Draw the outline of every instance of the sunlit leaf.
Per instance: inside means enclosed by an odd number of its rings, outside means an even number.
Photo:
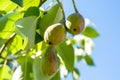
[[[12,41],[11,41],[7,47],[9,51],[9,53],[13,53],[11,54],[15,53],[21,49],[22,49],[22,38],[18,35],[16,35]]]
[[[93,66],[95,65],[92,58],[90,57],[92,56],[86,55],[85,54],[84,59],[85,61],[88,65]]]
[[[74,50],[71,44],[67,44],[65,40],[64,42],[57,47],[58,52],[64,62],[65,65],[68,70],[72,71],[74,66]]]
[[[22,7],[23,7],[23,0],[10,0],[12,1],[18,5]]]
[[[4,60],[5,59],[0,58],[0,63],[2,64]]]
[[[24,49],[29,49],[34,47],[35,41],[35,33],[37,32],[35,32],[37,20],[37,17],[35,16],[28,16],[30,17],[26,17],[21,19],[16,22],[16,30],[17,34],[18,34],[23,38],[25,43],[23,44],[26,44],[26,48]]]
[[[4,65],[0,66],[0,80],[11,80],[12,74],[12,73],[10,69],[7,65]]]
[[[56,5],[51,8],[47,13],[47,14],[44,15],[46,16],[42,16],[44,17],[40,20],[39,25],[41,35],[43,38],[44,33],[47,28],[48,27],[53,24],[58,22],[63,18],[61,9],[57,3]]]
[[[1,55],[2,57],[6,58],[8,53],[7,53],[6,49],[4,49]],[[2,58],[1,57],[1,59],[2,59]],[[4,60],[4,59],[3,58],[3,60]]]
[[[91,38],[95,38],[99,36],[99,34],[93,27],[88,26],[84,28],[86,29],[81,33],[84,35]]]
[[[17,5],[9,0],[0,0],[0,11],[8,12],[16,8]]]
[[[23,7],[21,7],[23,8],[19,7],[20,10],[26,10],[30,7],[34,7],[32,6],[38,7],[38,6],[40,2],[40,0],[23,0]]]
[[[14,25],[15,21],[22,17],[22,13],[18,13],[14,12],[12,13],[11,13],[4,15],[6,16],[0,17],[0,38],[7,39],[9,39],[11,35],[12,35],[15,30],[15,26]]]
[[[5,22],[5,26],[3,22],[3,26],[1,26],[1,28],[4,27],[3,28],[0,32],[0,38],[7,39],[11,38],[10,37],[14,32],[15,31],[14,22],[10,21],[6,21],[8,22]],[[1,21],[1,23],[2,23],[2,22]]]
[[[37,43],[36,48],[37,46],[37,51],[43,51],[47,46],[45,42],[44,41],[40,41],[42,42]]]

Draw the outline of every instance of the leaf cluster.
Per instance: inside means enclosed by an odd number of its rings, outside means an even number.
[[[85,60],[85,61],[88,65],[93,66],[95,65],[93,60],[90,54],[91,54],[94,47],[94,43],[92,39],[98,37],[99,35],[97,31],[91,26],[87,25],[82,33],[78,35],[73,35],[67,32],[67,36],[64,42],[54,48],[59,62],[59,68],[55,75],[51,77],[47,77],[42,73],[40,60],[45,52],[47,47],[47,45],[44,41],[43,37],[44,33],[48,26],[49,26],[60,21],[64,16],[63,12],[60,5],[58,4],[52,4],[52,6],[47,6],[50,8],[48,9],[42,9],[43,4],[44,5],[48,5],[48,0],[1,0],[0,3],[0,80],[60,80],[62,76],[65,77],[70,73],[72,73],[73,77],[74,80],[79,80],[80,73],[78,69],[74,64],[78,61]],[[57,3],[54,0],[50,2]],[[65,72],[62,71],[64,70]]]

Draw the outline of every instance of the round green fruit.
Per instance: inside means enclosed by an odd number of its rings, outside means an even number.
[[[70,15],[69,15],[66,22],[66,25],[68,32],[75,35],[75,34],[79,34],[83,31],[85,24],[85,23],[84,19],[82,15],[78,13],[74,13]]]
[[[43,74],[46,76],[50,76],[55,75],[53,74],[57,71],[58,67],[58,63],[57,58],[55,54],[55,48],[53,46],[49,46],[46,51],[43,58],[42,57],[42,62],[41,60],[42,64],[41,62]]]
[[[54,24],[48,27],[45,32],[44,35],[44,40],[47,44],[52,45],[57,45],[63,42],[66,36],[66,30],[63,24],[59,23],[55,23],[57,24]]]

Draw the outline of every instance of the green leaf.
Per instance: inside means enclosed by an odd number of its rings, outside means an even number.
[[[23,0],[10,0],[13,2],[22,7],[23,7]]]
[[[0,11],[7,12],[11,11],[16,8],[17,5],[9,0],[0,0]]]
[[[86,26],[84,31],[81,33],[84,35],[91,38],[95,38],[99,36],[99,33],[93,28],[89,26]]]
[[[32,6],[37,7],[38,7],[38,6],[40,2],[40,0],[23,0],[23,7],[21,7],[23,8],[19,7],[20,10],[26,10],[30,7],[34,7]]]
[[[15,21],[16,21],[23,16],[21,15],[23,14],[14,12],[12,13],[11,13],[4,15],[6,16],[0,17],[0,38],[7,39],[9,39],[11,35],[12,35],[15,30],[15,26],[14,25]]]
[[[94,66],[94,64],[93,60],[89,55],[85,55],[84,58],[85,61],[88,65],[93,66]]]
[[[68,37],[67,39],[69,40],[72,45],[75,45],[76,42],[75,41],[73,38]]]
[[[2,17],[2,14],[6,14],[6,12],[4,11],[0,11],[0,17]]]
[[[76,68],[75,67],[72,73],[74,80],[79,80],[80,76],[80,73],[78,69]]]
[[[0,27],[1,25],[0,30],[1,32],[4,28],[8,20],[7,16],[3,16],[5,17],[1,17],[0,20]]]
[[[85,49],[85,39],[81,39],[80,44],[83,49]]]
[[[10,69],[7,65],[4,65],[0,66],[0,80],[11,80],[12,76],[12,73]]]
[[[0,38],[0,49],[1,47],[7,40],[8,39],[4,39]]]
[[[56,5],[51,8],[47,13],[48,14],[45,14],[41,20],[39,22],[40,33],[43,38],[44,34],[44,33],[47,28],[48,27],[53,24],[59,22],[63,17],[61,9],[57,3]]]
[[[60,72],[59,70],[51,80],[60,80]]]
[[[74,50],[72,45],[71,44],[67,44],[65,40],[64,42],[57,47],[58,52],[60,56],[64,62],[65,65],[68,70],[72,71],[74,66]]]
[[[11,41],[7,47],[9,49],[7,50],[9,53],[13,53],[12,54],[17,52],[18,51],[23,48],[22,45],[23,41],[22,43],[22,38],[18,35],[16,35],[12,41]]]
[[[45,80],[50,80],[51,77],[45,76],[42,71],[41,62],[40,63],[41,59],[38,57],[36,58],[35,59],[33,63],[33,68],[34,80],[42,80],[40,79]]]
[[[25,43],[23,44],[27,47],[25,47],[26,50],[34,47],[35,41],[35,33],[37,32],[35,32],[37,20],[38,18],[35,16],[28,16],[30,17],[26,17],[21,19],[16,22],[16,30],[17,34],[18,34],[23,38]]]
[[[76,56],[78,61],[80,61],[84,58],[83,57],[82,55],[78,55]]]
[[[40,36],[37,32],[35,38],[35,44],[40,42],[44,40],[41,36],[41,34]]]
[[[38,7],[29,7],[26,12],[25,11],[24,17],[31,16],[39,16],[39,12],[40,14],[39,9]]]
[[[31,53],[29,52],[28,51],[26,56],[20,56],[17,60],[21,67],[22,71],[22,77],[23,79],[21,80],[33,80],[33,78],[32,65],[33,61],[29,54]]]
[[[35,58],[33,62],[33,68],[34,80],[40,80],[41,79],[41,75],[43,75],[42,72],[41,68],[40,65],[41,67],[40,62],[40,58]]]

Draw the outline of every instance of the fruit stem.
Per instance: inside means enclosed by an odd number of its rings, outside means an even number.
[[[64,21],[65,19],[65,13],[62,5],[60,1],[58,0],[57,1],[62,11],[63,17]]]
[[[78,13],[80,13],[78,11],[74,0],[72,0],[72,1],[74,8],[75,12]]]
[[[40,0],[40,2],[38,6],[39,7],[41,7],[42,4],[48,0]]]

